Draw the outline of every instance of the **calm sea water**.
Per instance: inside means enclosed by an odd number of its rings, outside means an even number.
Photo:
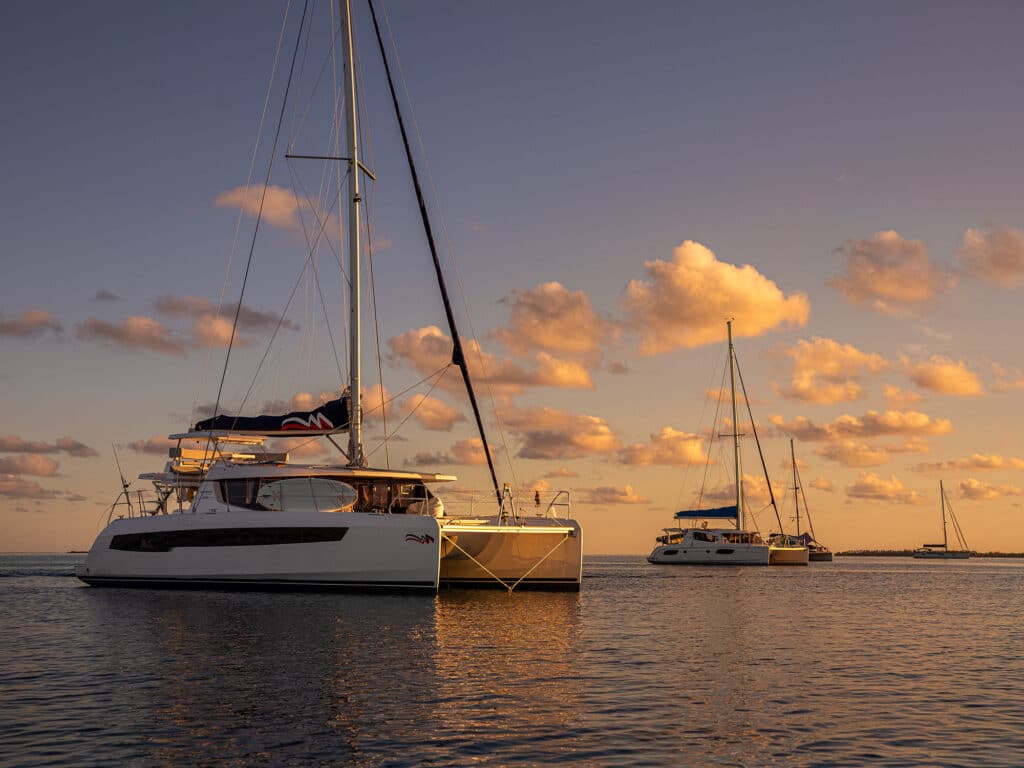
[[[388,765],[746,765],[1022,766],[1024,756],[1024,561],[980,559],[943,563],[851,557],[800,569],[650,566],[635,556],[587,558],[582,594],[447,592],[437,597],[123,590],[84,587],[70,574],[81,556],[0,556],[0,765]]]

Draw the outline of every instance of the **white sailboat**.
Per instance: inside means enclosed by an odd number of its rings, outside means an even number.
[[[453,339],[453,362],[462,370],[495,484],[495,511],[469,518],[451,517],[430,487],[455,480],[455,476],[367,467],[363,444],[361,394],[360,261],[361,173],[368,173],[360,160],[350,6],[343,0],[342,38],[347,158],[324,158],[348,163],[349,379],[345,396],[307,412],[248,418],[219,415],[196,424],[192,431],[170,436],[178,441],[163,472],[140,475],[154,484],[156,501],[132,498],[125,482],[121,503],[113,508],[125,512],[100,532],[77,576],[92,586],[112,586],[396,590],[432,593],[443,585],[579,590],[582,574],[581,527],[577,521],[555,514],[570,509],[566,491],[558,494],[541,517],[521,517],[508,486],[499,490],[455,324],[393,85],[392,95]],[[305,465],[290,462],[286,454],[267,452],[265,442],[272,436],[329,436],[347,430],[349,438],[345,465]],[[392,85],[386,55],[383,62]]]
[[[792,438],[790,440],[793,471],[793,485],[795,509],[795,522],[797,533],[795,540],[807,547],[809,562],[831,562],[833,558],[833,553],[828,547],[817,540],[809,509],[800,479],[795,457],[794,442]],[[800,503],[802,497],[807,524],[810,532],[800,532],[801,528]]]
[[[675,520],[693,520],[693,526],[665,528],[662,535],[657,537],[655,547],[646,559],[653,564],[690,565],[769,565],[769,548],[757,531],[744,530],[741,452],[735,380],[736,373],[735,354],[732,338],[732,320],[727,324],[733,434],[735,485],[735,505],[710,509],[685,510],[674,513]],[[735,520],[735,528],[708,527],[709,520]],[[698,526],[700,520],[705,521]]]
[[[945,493],[942,481],[940,481],[940,501],[942,514],[943,542],[939,544],[925,544],[913,551],[913,557],[920,559],[970,559],[970,553],[964,536],[951,506]],[[947,510],[949,519],[952,523],[954,532],[959,548],[955,550],[949,550],[947,530]]]

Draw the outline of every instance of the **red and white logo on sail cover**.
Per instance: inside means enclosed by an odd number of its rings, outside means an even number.
[[[283,420],[281,424],[281,430],[307,430],[311,429],[320,430],[329,430],[334,429],[333,423],[321,412],[316,412],[305,418],[295,416]]]

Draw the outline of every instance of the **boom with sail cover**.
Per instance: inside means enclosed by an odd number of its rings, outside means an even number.
[[[679,511],[675,513],[675,519],[738,519],[738,507],[735,505],[721,507],[708,509],[688,510]]]
[[[281,415],[262,415],[254,417],[219,415],[196,423],[195,432],[228,431],[235,433],[251,433],[270,436],[277,435],[299,436],[306,435],[315,435],[345,431],[349,429],[349,400],[347,395],[328,402],[310,411],[296,411]]]

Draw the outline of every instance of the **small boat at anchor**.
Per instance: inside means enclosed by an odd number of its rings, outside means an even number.
[[[769,547],[758,532],[744,529],[742,471],[738,424],[738,414],[735,381],[736,373],[736,362],[732,336],[732,321],[728,320],[727,326],[733,433],[735,484],[735,504],[723,507],[677,511],[673,518],[677,520],[692,520],[692,526],[665,528],[662,535],[656,538],[656,545],[647,558],[649,563],[663,565],[769,565]],[[734,527],[707,527],[710,520],[733,520]],[[704,521],[699,526],[696,521]]]
[[[939,544],[924,544],[912,553],[913,557],[919,559],[969,559],[971,554],[962,531],[946,495],[942,481],[940,481],[940,501],[942,514],[943,542]],[[949,521],[952,525],[959,549],[950,549],[948,545],[947,524],[947,510]]]

